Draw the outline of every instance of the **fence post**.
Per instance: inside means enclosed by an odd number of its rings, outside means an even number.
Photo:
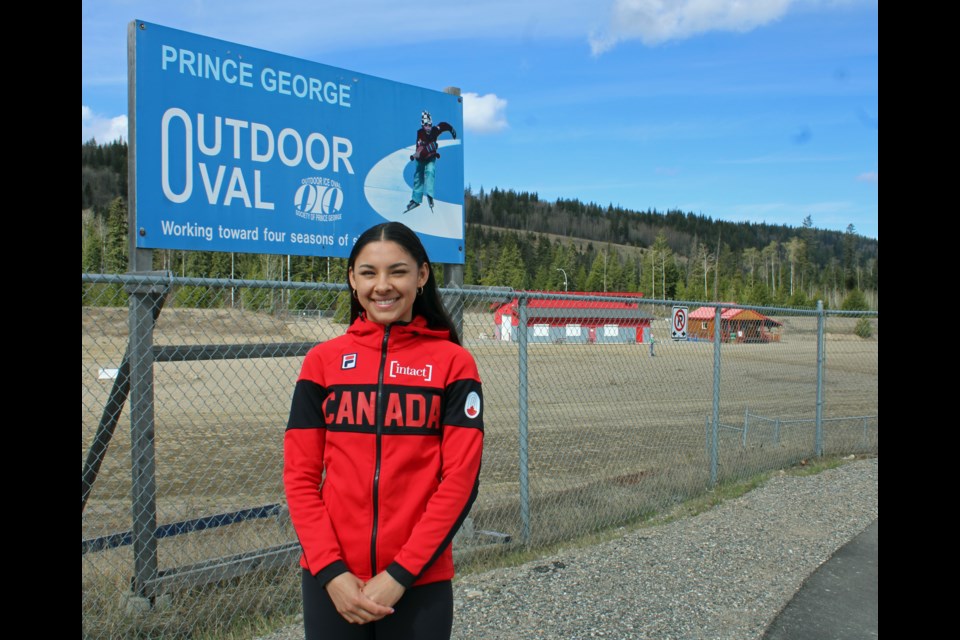
[[[94,440],[90,447],[82,472],[82,511],[84,510],[117,425],[124,405],[129,395],[130,365],[129,344],[127,350],[124,354],[108,398],[103,410]],[[153,309],[153,318],[154,324],[159,315],[165,296],[162,296]]]
[[[720,373],[721,317],[721,308],[719,304],[715,309],[714,344],[714,364],[712,426],[712,448],[713,452],[711,458],[711,487],[716,486],[718,475],[718,435],[720,392]]]
[[[132,598],[149,598],[145,585],[158,577],[157,542],[155,535],[157,521],[156,510],[155,439],[153,368],[153,335],[155,320],[155,310],[160,304],[168,289],[167,285],[147,285],[133,283],[128,286],[130,297],[129,328],[130,382],[131,458],[132,492],[131,500],[134,573],[132,584]]]
[[[744,424],[742,434],[742,448],[746,449],[748,434],[748,415],[749,417],[748,409],[745,409]]]
[[[464,340],[463,314],[465,301],[462,293],[456,292],[448,292],[443,295],[443,302],[461,340]],[[443,263],[443,288],[448,289],[462,289],[464,284],[464,264]],[[445,87],[444,93],[457,96],[459,101],[462,105],[461,91],[460,87]],[[468,203],[462,202],[463,220],[466,220],[466,210]],[[465,258],[465,237],[460,247],[462,254]]]
[[[780,443],[780,439],[781,421],[780,417],[777,417],[775,421],[774,432],[774,444],[777,445]]]
[[[126,401],[129,390],[129,354],[125,353],[120,365],[102,414],[94,440],[91,444],[82,471],[82,512],[84,511],[90,494],[111,441],[123,407]]]
[[[132,493],[131,497],[134,573],[132,584],[132,598],[127,607],[143,608],[152,605],[151,600],[147,600],[146,583],[158,576],[156,529],[156,494],[154,432],[153,363],[152,343],[155,320],[154,310],[165,296],[168,286],[162,285],[145,286],[141,283],[133,282],[128,285],[129,301],[129,400],[130,404]],[[141,230],[137,224],[138,201],[136,175],[137,141],[135,56],[136,50],[136,25],[131,21],[128,26],[128,111],[130,115],[128,127],[128,212],[129,272],[144,275],[152,268],[153,259],[152,249],[138,249],[137,240]]]
[[[453,323],[461,342],[465,340],[463,322],[463,317],[465,301],[463,294],[458,290],[462,289],[463,281],[463,265],[449,264],[444,264],[442,302]]]
[[[815,456],[820,458],[823,454],[823,380],[825,353],[825,317],[822,299],[817,301],[817,373],[815,435]]]
[[[523,293],[518,293],[518,319],[519,389],[519,464],[520,504],[522,527],[521,539],[525,545],[529,545],[531,532],[529,494],[528,449],[528,334],[527,330],[528,316],[527,300]]]
[[[716,431],[712,429],[712,422],[710,416],[705,416],[705,441],[706,453],[709,461],[710,469],[710,475],[709,486],[713,487],[716,483],[717,470],[718,464],[717,460],[718,454]]]

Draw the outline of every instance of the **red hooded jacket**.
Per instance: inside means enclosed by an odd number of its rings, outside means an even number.
[[[469,352],[448,340],[448,331],[429,329],[421,316],[406,324],[382,325],[359,317],[342,337],[317,345],[307,354],[295,389],[284,444],[284,483],[291,518],[302,548],[301,565],[323,583],[348,570],[364,581],[385,570],[405,587],[452,579],[454,571],[450,544],[477,495],[483,437],[482,390],[475,362]]]

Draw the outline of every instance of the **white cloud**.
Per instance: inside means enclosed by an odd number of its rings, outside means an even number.
[[[596,0],[523,0],[490,0],[425,3],[398,2],[394,0],[352,0],[348,2],[318,2],[306,0],[149,0],[82,0],[82,39],[84,55],[83,70],[86,85],[107,74],[125,82],[126,58],[115,54],[117,44],[125,46],[126,26],[133,14],[145,21],[307,59],[320,59],[324,52],[406,44],[442,43],[463,39],[549,37],[582,38],[585,32],[584,25],[598,26]]]
[[[864,182],[878,183],[878,172],[874,171],[869,172],[865,172],[858,175],[856,179],[857,181]]]
[[[87,105],[82,105],[82,143],[94,138],[100,143],[108,143],[120,139],[126,139],[128,131],[127,115],[123,115],[110,118],[96,114]]]
[[[593,55],[599,55],[611,49],[620,41],[636,39],[651,47],[671,40],[679,40],[712,31],[724,31],[745,32],[779,19],[796,0],[614,0],[609,23],[606,30],[591,35],[589,41]]]
[[[463,100],[464,125],[466,129],[479,134],[500,132],[508,127],[506,115],[507,100],[500,98],[493,93],[482,95],[471,93],[463,93]]]

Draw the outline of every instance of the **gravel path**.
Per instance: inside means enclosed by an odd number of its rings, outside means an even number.
[[[857,461],[808,477],[779,475],[757,489],[696,516],[624,533],[620,538],[588,547],[573,548],[515,567],[492,570],[459,578],[454,583],[455,613],[454,640],[492,640],[608,638],[689,638],[745,640],[759,638],[808,575],[878,517],[878,458]],[[302,626],[292,626],[260,640],[290,640],[302,637]]]

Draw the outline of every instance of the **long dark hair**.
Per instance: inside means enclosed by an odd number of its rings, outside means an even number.
[[[428,327],[435,329],[445,329],[449,331],[449,339],[457,345],[461,344],[454,324],[444,307],[440,297],[433,270],[423,244],[415,233],[407,226],[399,222],[386,222],[369,228],[359,236],[351,251],[347,265],[348,275],[353,269],[358,255],[367,244],[378,241],[391,241],[397,243],[415,260],[418,269],[425,264],[428,268],[428,278],[423,287],[423,292],[415,297],[412,311],[414,316],[419,315],[424,317]],[[350,323],[356,320],[364,309],[355,295],[351,295]]]

